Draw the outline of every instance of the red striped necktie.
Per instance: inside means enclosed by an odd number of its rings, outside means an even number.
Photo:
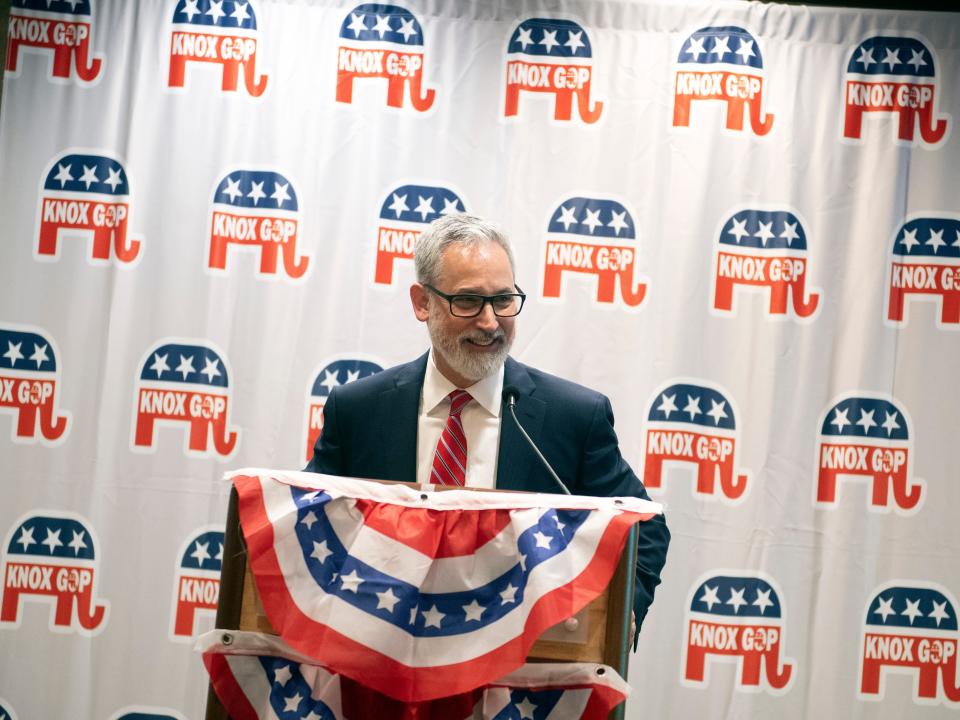
[[[464,486],[466,477],[467,455],[467,443],[460,415],[465,406],[474,399],[466,390],[456,389],[447,396],[451,402],[450,413],[437,445],[430,479],[433,484]]]

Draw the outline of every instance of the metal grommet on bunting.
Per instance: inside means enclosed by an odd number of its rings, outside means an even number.
[[[614,504],[617,505],[622,505],[623,503],[624,502],[620,499],[614,499]]]
[[[230,633],[223,633],[221,640],[222,644],[227,646],[232,644],[234,639]]]
[[[602,667],[597,667],[596,672],[597,676],[601,676],[605,675],[605,668],[601,666]]]
[[[421,493],[420,495],[420,499],[424,501],[426,501],[428,498],[428,494],[424,493]]]

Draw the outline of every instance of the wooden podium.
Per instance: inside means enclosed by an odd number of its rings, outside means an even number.
[[[606,590],[574,617],[546,631],[533,645],[527,658],[527,662],[573,662],[600,663],[610,666],[625,680],[627,675],[630,646],[632,641],[631,624],[634,572],[636,564],[637,529],[634,525],[628,534],[620,561]],[[216,622],[216,629],[249,631],[277,635],[264,613],[247,560],[246,548],[239,520],[237,491],[232,488],[228,507]],[[228,715],[211,687],[208,692],[205,720],[230,720]],[[622,720],[624,713],[623,703],[610,714],[611,719]],[[417,484],[401,483],[418,488]]]

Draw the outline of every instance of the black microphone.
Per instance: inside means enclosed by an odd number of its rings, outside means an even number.
[[[571,494],[568,488],[560,479],[549,463],[537,447],[520,423],[515,412],[515,408],[520,392],[514,385],[509,385],[504,388],[502,394],[503,403],[508,407],[511,415],[517,427],[557,485],[565,494]]]

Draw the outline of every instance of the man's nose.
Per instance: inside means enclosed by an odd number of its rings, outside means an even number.
[[[494,332],[499,326],[499,320],[495,314],[490,303],[485,303],[480,313],[475,319],[477,327],[487,332]]]

